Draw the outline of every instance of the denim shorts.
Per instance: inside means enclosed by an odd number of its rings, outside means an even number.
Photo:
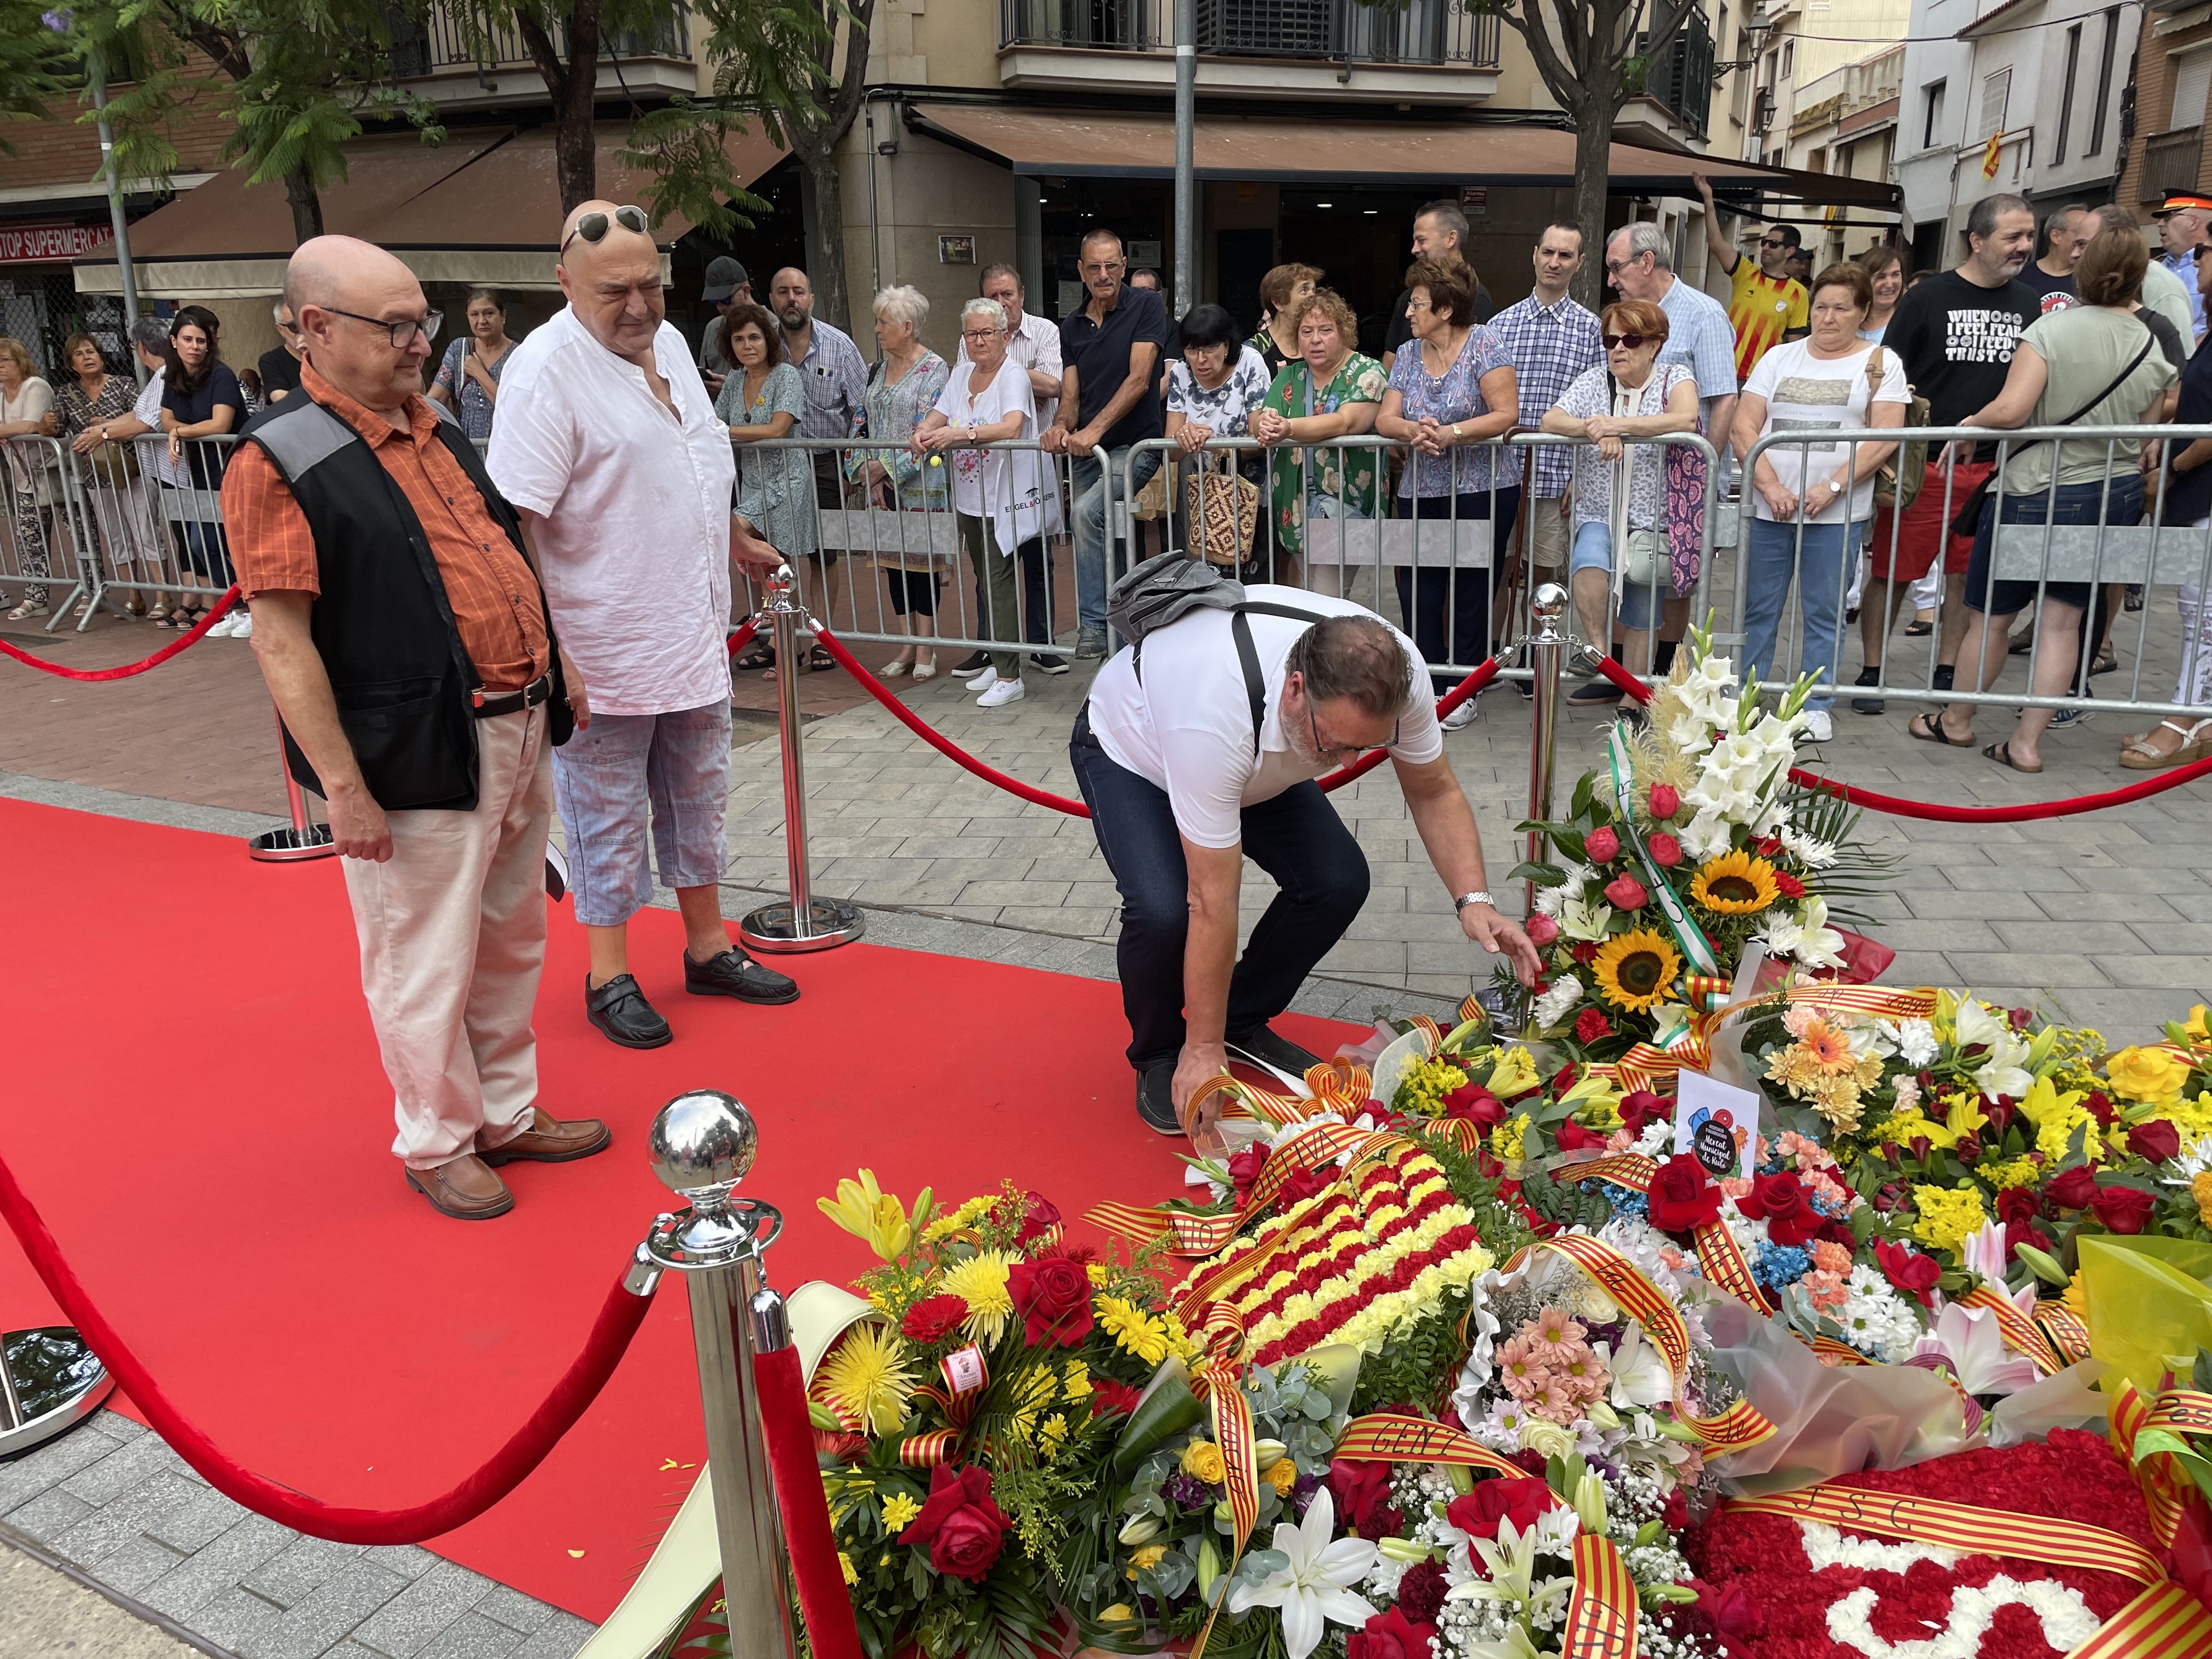
[[[1618,625],[1626,631],[1645,632],[1654,628],[1662,596],[1660,592],[1660,582],[1668,579],[1668,566],[1662,559],[1650,585],[1623,584],[1620,595]],[[1577,526],[1571,557],[1571,571],[1598,570],[1610,574],[1613,568],[1610,525],[1600,520],[1588,520]]]
[[[586,926],[620,926],[649,901],[654,866],[662,884],[677,890],[714,884],[726,867],[725,817],[729,775],[732,719],[726,699],[698,708],[652,715],[592,714],[589,725],[554,751],[556,805],[563,825],[577,921]],[[649,810],[653,859],[647,854]]]

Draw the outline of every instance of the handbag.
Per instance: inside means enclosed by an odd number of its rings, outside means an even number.
[[[2157,338],[2146,328],[2146,343],[2122,372],[2095,396],[2063,419],[2049,424],[2065,427],[2075,423],[2118,391],[2157,347]],[[1953,536],[1972,537],[1978,528],[1982,512],[1999,470],[1995,468],[1973,488],[1948,527]],[[2035,438],[2013,450],[2008,459],[2015,459],[2027,450],[2052,440]]]
[[[1209,565],[1241,570],[1249,562],[1260,507],[1258,486],[1233,470],[1218,471],[1196,465],[1185,483],[1185,509],[1194,547]]]
[[[1158,520],[1167,517],[1170,510],[1171,476],[1178,463],[1170,457],[1153,474],[1133,498],[1129,511],[1131,519],[1147,521]]]
[[[1623,558],[1623,583],[1630,586],[1650,586],[1654,583],[1660,559],[1659,538],[1656,529],[1638,529],[1628,532]]]
[[[1929,445],[1925,440],[1902,442],[1877,469],[1874,495],[1877,505],[1899,514],[1910,509],[1924,483]],[[1885,349],[1877,343],[1869,355],[1868,371],[1869,410],[1874,392],[1878,391],[1886,373]],[[1911,392],[1905,423],[1909,428],[1925,428],[1929,424],[1930,405],[1927,398]]]

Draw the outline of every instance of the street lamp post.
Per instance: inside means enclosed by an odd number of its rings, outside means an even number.
[[[1175,0],[1176,97],[1176,133],[1174,204],[1173,315],[1182,316],[1198,301],[1198,219],[1194,172],[1194,127],[1196,0]]]

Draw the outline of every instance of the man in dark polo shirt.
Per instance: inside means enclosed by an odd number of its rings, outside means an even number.
[[[258,364],[264,399],[273,404],[296,392],[300,387],[300,346],[295,319],[289,305],[281,298],[272,306],[272,321],[280,340],[279,345],[260,355]]]
[[[1166,313],[1160,295],[1127,284],[1122,243],[1115,233],[1099,228],[1083,239],[1079,271],[1090,296],[1085,306],[1061,321],[1062,392],[1054,424],[1041,436],[1048,452],[1070,454],[1079,629],[1075,656],[1081,660],[1105,656],[1109,503],[1121,485],[1131,445],[1162,435],[1164,425],[1154,374],[1166,341]],[[1159,451],[1142,451],[1127,487],[1133,493],[1159,466]],[[1115,574],[1126,561],[1126,545],[1115,537]],[[1110,467],[1103,470],[1093,452],[1102,446],[1110,456]]]
[[[254,617],[253,648],[283,721],[293,777],[325,799],[360,939],[363,988],[395,1102],[398,1155],[409,1185],[451,1218],[487,1219],[514,1201],[492,1166],[516,1160],[567,1162],[605,1149],[610,1133],[598,1120],[558,1121],[540,1108],[532,1018],[545,945],[544,853],[552,805],[550,751],[590,714],[563,666],[514,509],[498,495],[474,450],[420,393],[439,321],[408,267],[380,249],[350,238],[325,235],[301,244],[289,265],[285,295],[304,349],[301,392],[246,424],[223,481],[222,507],[237,576]]]

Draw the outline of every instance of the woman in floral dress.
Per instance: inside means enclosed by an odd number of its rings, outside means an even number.
[[[1271,448],[1370,434],[1388,380],[1381,364],[1357,351],[1357,320],[1347,304],[1334,291],[1323,289],[1308,299],[1296,325],[1302,357],[1286,363],[1274,378],[1261,409],[1249,418],[1250,435]],[[1314,514],[1337,519],[1376,518],[1381,504],[1385,451],[1379,446],[1342,448],[1278,450],[1271,468],[1270,519],[1278,544],[1278,581],[1298,586],[1306,521]]]

